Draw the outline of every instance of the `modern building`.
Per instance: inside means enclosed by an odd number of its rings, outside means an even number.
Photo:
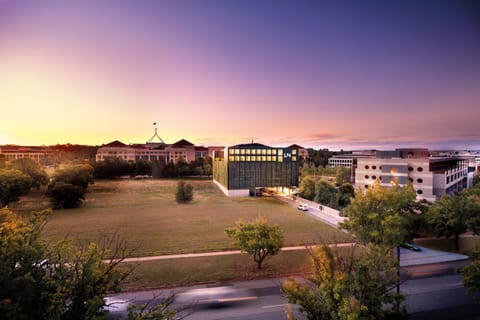
[[[290,148],[272,147],[257,143],[250,144],[241,144],[225,148],[224,150],[215,152],[213,159],[213,177],[214,181],[227,196],[242,196],[255,195],[264,188],[277,188],[283,191],[292,190],[298,186],[299,166],[300,158],[298,148]]]
[[[340,167],[355,168],[357,161],[357,159],[362,158],[374,158],[376,155],[376,150],[367,150],[363,151],[353,151],[349,153],[338,155],[331,156],[328,160],[328,165],[331,167]]]
[[[475,171],[475,162],[473,156],[446,156],[432,157],[428,149],[397,149],[393,151],[377,151],[375,158],[358,158],[355,170],[355,186],[362,189],[367,189],[372,186],[375,181],[379,181],[383,187],[388,187],[396,183],[403,187],[411,182],[417,194],[417,199],[425,199],[431,201],[436,200],[446,194],[451,194],[469,186],[469,180],[473,178],[473,174],[469,173]]]

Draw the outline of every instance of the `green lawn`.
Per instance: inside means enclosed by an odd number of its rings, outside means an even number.
[[[295,251],[281,252],[276,256],[266,259],[261,268],[263,269],[257,270],[256,265],[250,256],[245,254],[241,255],[234,255],[210,257],[203,257],[184,259],[178,259],[144,262],[137,264],[129,264],[128,267],[133,267],[133,271],[122,286],[124,290],[136,290],[148,288],[152,288],[187,285],[212,282],[221,282],[237,280],[248,280],[275,277],[285,277],[297,274],[303,274],[312,272],[312,264],[307,252],[304,250],[299,251]]]
[[[130,246],[136,249],[134,255],[139,256],[195,252],[218,251],[233,249],[230,239],[224,233],[225,227],[233,225],[239,219],[250,220],[262,214],[271,223],[279,224],[284,231],[286,245],[301,245],[305,243],[317,242],[321,239],[328,242],[351,242],[350,236],[306,215],[291,207],[271,198],[228,198],[209,180],[188,180],[194,186],[194,201],[189,204],[176,204],[174,197],[177,180],[116,180],[114,181],[98,181],[88,189],[85,202],[79,209],[55,210],[45,228],[44,236],[49,240],[55,241],[67,237],[84,240],[97,240],[105,234],[117,233],[126,238]],[[31,211],[48,207],[48,200],[41,191],[32,193],[10,206],[11,210],[27,214]]]

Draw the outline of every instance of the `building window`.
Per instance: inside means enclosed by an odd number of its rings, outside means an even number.
[[[365,175],[365,179],[368,179],[369,177],[369,175]]]
[[[292,155],[296,155],[297,154],[297,150],[295,149],[292,150]]]
[[[423,183],[423,179],[419,178],[417,179],[417,183]]]
[[[399,170],[395,167],[393,167],[390,169],[390,173],[393,174],[397,173],[398,171]]]
[[[246,154],[249,155],[250,153],[250,149],[246,149]]]
[[[375,171],[376,168],[375,164],[374,166],[373,164],[372,169],[374,169]]]
[[[271,149],[267,149],[267,155],[271,155]]]
[[[251,157],[250,156],[246,156],[246,161],[251,161]]]
[[[419,194],[419,195],[423,194],[423,192],[420,188],[418,191],[417,189],[417,194]]]
[[[423,170],[423,168],[422,167],[418,167],[417,170],[418,172],[422,172]]]
[[[366,190],[367,189],[369,188],[369,185],[366,185],[364,186]]]
[[[245,154],[245,149],[241,149],[240,152],[240,154],[243,154],[241,155]]]
[[[408,169],[408,171],[412,171],[415,169],[413,167],[409,166]]]
[[[235,156],[235,161],[240,161],[240,157],[239,156]]]
[[[296,161],[296,156],[294,154],[292,157],[292,161]]]
[[[240,156],[240,161],[245,161],[245,156]]]
[[[376,180],[376,176],[374,175],[373,174],[372,179]]]
[[[267,161],[271,161],[271,157],[272,158],[269,154],[267,157]]]
[[[369,169],[369,166],[367,165],[365,165],[365,169]]]

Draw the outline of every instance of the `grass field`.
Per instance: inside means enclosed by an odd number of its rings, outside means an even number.
[[[194,186],[194,201],[188,204],[177,204],[173,196],[178,180],[117,180],[113,181],[98,181],[88,189],[86,200],[79,209],[55,210],[45,228],[44,237],[53,241],[68,237],[76,239],[94,241],[106,234],[118,233],[126,238],[130,246],[136,249],[134,255],[141,256],[196,252],[219,251],[233,249],[230,239],[225,235],[224,230],[227,226],[231,226],[239,219],[250,220],[260,215],[265,217],[269,222],[280,225],[284,232],[286,246],[310,243],[320,239],[329,242],[351,242],[350,236],[306,215],[291,207],[271,198],[228,198],[221,193],[211,180],[195,180],[187,181]],[[39,210],[49,206],[48,200],[41,191],[32,193],[10,206],[12,210],[26,214],[33,210]]]

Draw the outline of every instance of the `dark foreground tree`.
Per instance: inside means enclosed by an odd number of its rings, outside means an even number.
[[[50,197],[52,206],[54,209],[67,208],[76,208],[82,203],[84,199],[85,189],[80,186],[76,185],[69,184],[61,182],[55,183],[49,185],[46,195]]]
[[[470,256],[471,264],[470,264],[459,269],[459,270],[463,277],[463,284],[466,289],[468,294],[472,294],[480,292],[480,247],[476,247],[473,251]],[[477,302],[479,301],[478,295],[476,298]]]
[[[278,225],[268,225],[267,221],[262,217],[258,217],[255,221],[249,222],[237,221],[235,227],[226,228],[225,231],[228,236],[234,240],[234,244],[243,251],[253,256],[254,261],[257,263],[257,268],[261,269],[262,262],[269,256],[275,255],[279,252],[283,245],[283,233]]]
[[[185,203],[189,202],[193,200],[193,186],[189,184],[187,184],[182,180],[178,182],[176,191],[175,196],[177,203]]]
[[[396,283],[396,260],[391,256],[391,252],[376,246],[369,246],[365,249],[360,249],[355,253],[354,247],[347,254],[341,254],[339,250],[325,245],[309,250],[314,268],[314,274],[310,278],[311,283],[301,284],[291,278],[283,284],[282,289],[290,303],[298,304],[302,313],[309,319],[329,320],[334,319],[342,320],[357,319],[400,319],[405,318],[405,310],[397,311],[394,307],[394,302],[402,300],[402,296],[392,291]],[[290,313],[290,319],[294,319]]]
[[[13,163],[13,167],[18,170],[31,177],[32,179],[32,187],[39,188],[44,185],[48,184],[48,176],[46,172],[42,168],[39,163],[35,162],[33,159],[27,158],[16,159]]]
[[[0,169],[0,208],[7,205],[13,201],[18,201],[19,197],[29,190],[31,188],[33,181],[29,176],[16,169]]]
[[[480,197],[476,192],[476,188],[470,189],[472,190],[465,189],[456,195],[446,195],[434,203],[432,207],[428,210],[427,219],[433,228],[435,235],[439,237],[443,236],[447,238],[454,237],[455,243],[455,250],[459,252],[460,248],[459,238],[461,234],[465,233],[469,229],[478,234],[480,230],[480,221],[478,217],[478,212],[480,212]]]
[[[120,290],[120,284],[131,271],[121,267],[122,261],[130,254],[124,241],[117,236],[105,237],[98,243],[82,243],[76,247],[70,241],[63,241],[51,246],[41,239],[40,235],[49,212],[45,211],[32,214],[29,221],[25,222],[7,209],[0,209],[0,319],[37,319],[41,320],[106,319],[108,313],[105,309],[105,295]],[[172,319],[167,317],[161,317],[157,311],[158,317],[152,318],[144,317],[143,319]],[[134,314],[128,319],[142,319]]]

